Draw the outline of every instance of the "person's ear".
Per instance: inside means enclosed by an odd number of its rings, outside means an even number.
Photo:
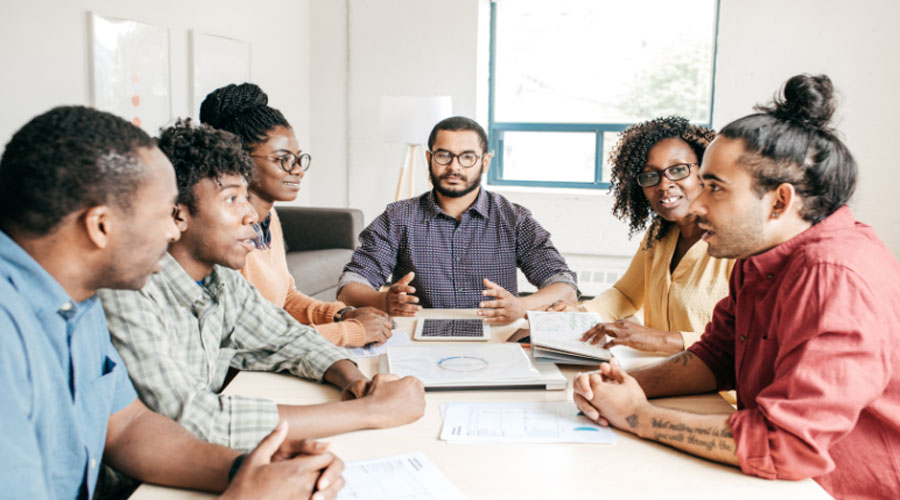
[[[115,226],[113,214],[111,208],[105,205],[99,205],[86,209],[82,218],[85,230],[89,240],[98,248],[103,249],[109,246],[111,238],[111,233]]]
[[[482,159],[483,165],[483,174],[487,173],[489,169],[491,160],[493,155],[489,152],[485,153]]]
[[[798,212],[800,200],[793,185],[789,183],[782,183],[771,192],[772,196],[770,206],[770,213],[769,218],[776,219],[788,213]]]
[[[187,229],[189,224],[190,213],[186,205],[179,203],[175,205],[175,210],[173,216],[174,221],[180,232],[184,233]]]
[[[430,169],[432,162],[432,152],[426,149],[425,151],[426,163],[426,168]]]

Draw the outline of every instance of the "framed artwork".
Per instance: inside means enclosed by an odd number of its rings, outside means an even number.
[[[152,25],[131,20],[108,17],[91,13],[90,18],[90,27],[92,54],[92,92],[93,104],[96,108],[116,114],[130,121],[152,135],[157,135],[160,127],[167,125],[171,118],[170,56],[169,32],[167,28]]]
[[[191,113],[195,118],[199,116],[200,106],[207,94],[218,88],[231,83],[239,84],[251,81],[251,46],[249,42],[213,35],[199,33],[192,30],[191,42],[192,94]]]

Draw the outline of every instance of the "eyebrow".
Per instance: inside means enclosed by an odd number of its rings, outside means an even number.
[[[722,179],[716,175],[714,174],[707,173],[702,175],[701,174],[701,179],[706,180],[710,180],[719,182],[724,184],[728,184],[728,182]]]
[[[224,184],[219,184],[220,192],[229,189],[236,188],[240,188],[244,185],[240,183],[233,183],[235,184],[230,184],[222,185]]]
[[[472,153],[477,155],[478,154],[475,150],[469,149],[470,150],[465,150],[459,153],[454,153],[451,151],[447,149],[441,148],[439,148],[434,151],[435,153],[440,152],[445,152],[453,154],[461,154]]]

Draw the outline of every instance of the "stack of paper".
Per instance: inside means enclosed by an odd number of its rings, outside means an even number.
[[[337,500],[462,500],[466,498],[422,453],[417,452],[370,460],[350,462],[346,464],[343,474],[345,486],[337,495]]]
[[[548,362],[584,365],[596,365],[611,359],[611,353],[606,349],[600,347],[604,342],[594,345],[580,340],[583,334],[598,323],[602,322],[601,315],[594,313],[528,311],[531,341],[535,360],[539,362]]]
[[[459,443],[498,442],[543,443],[587,443],[610,444],[615,443],[615,434],[607,427],[599,426],[580,414],[573,402],[463,403],[464,402],[443,404],[443,425],[440,438],[445,441]]]
[[[536,369],[528,355],[519,344],[445,344],[436,345],[389,346],[381,370],[401,376],[413,376],[419,378],[427,389],[511,388],[565,389],[567,380],[556,367]]]

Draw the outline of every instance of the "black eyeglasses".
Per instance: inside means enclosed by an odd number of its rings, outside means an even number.
[[[639,173],[637,177],[637,183],[642,187],[649,187],[656,186],[660,182],[663,175],[670,180],[677,181],[685,178],[689,176],[691,171],[691,167],[700,163],[682,163],[670,166],[660,171],[647,171]]]
[[[298,151],[297,155],[289,152],[273,156],[257,155],[249,155],[256,158],[264,158],[269,160],[278,162],[283,170],[289,173],[293,171],[299,163],[302,172],[306,172],[309,168],[311,164],[311,155]]]
[[[483,155],[478,155],[473,152],[464,152],[457,155],[445,150],[439,150],[435,152],[431,152],[434,162],[441,166],[446,166],[451,164],[455,157],[458,161],[459,165],[464,168],[469,168],[474,166]]]

